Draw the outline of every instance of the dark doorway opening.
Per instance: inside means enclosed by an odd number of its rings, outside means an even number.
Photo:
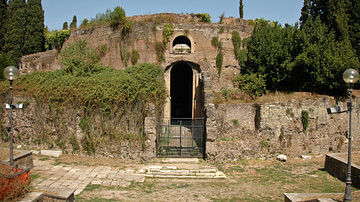
[[[193,73],[191,67],[185,63],[181,62],[176,64],[172,67],[171,74],[170,90],[171,104],[171,118],[192,118],[192,97],[193,91],[192,93],[193,83]]]
[[[173,47],[179,44],[186,44],[190,49],[191,47],[191,42],[189,38],[185,36],[179,36],[175,38],[173,42]]]

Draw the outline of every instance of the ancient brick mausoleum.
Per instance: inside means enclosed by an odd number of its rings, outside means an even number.
[[[121,52],[125,48],[128,53],[136,49],[139,53],[140,57],[137,63],[158,63],[155,47],[156,42],[164,41],[163,31],[165,24],[174,24],[174,30],[169,39],[165,53],[165,61],[160,63],[164,70],[166,85],[170,95],[163,109],[163,120],[155,122],[151,108],[145,122],[147,139],[145,152],[134,153],[132,158],[151,158],[156,156],[205,157],[211,160],[233,160],[247,158],[272,157],[281,153],[293,156],[304,154],[312,154],[317,155],[329,152],[336,152],[345,151],[347,147],[347,114],[331,115],[326,114],[326,108],[337,104],[346,109],[346,102],[326,96],[311,96],[307,93],[299,93],[297,97],[275,102],[256,104],[252,103],[214,104],[214,93],[219,92],[224,88],[233,89],[232,79],[240,73],[241,69],[234,55],[234,47],[232,41],[232,32],[237,31],[243,40],[252,34],[252,28],[247,21],[230,18],[225,18],[222,24],[198,22],[197,18],[191,15],[165,14],[156,15],[128,17],[134,22],[134,29],[126,42],[122,40],[121,32],[113,30],[108,26],[94,28],[73,30],[70,37],[65,44],[85,38],[93,47],[106,47],[107,51],[101,58],[102,65],[124,70],[127,62],[122,59]],[[21,60],[21,72],[25,74],[37,71],[49,71],[64,68],[57,58],[59,50],[51,50],[46,52],[25,56]],[[358,149],[360,112],[359,101],[355,99],[353,122],[354,149]],[[211,44],[213,37],[217,37],[221,41],[224,58],[220,76],[216,67],[216,57],[219,50]],[[304,131],[301,119],[303,110],[309,114],[309,127]],[[75,123],[70,130],[76,133],[81,133]],[[129,152],[118,155],[110,152],[109,155],[127,157]],[[169,19],[167,23],[155,23],[158,19]],[[22,118],[25,123],[27,118]]]

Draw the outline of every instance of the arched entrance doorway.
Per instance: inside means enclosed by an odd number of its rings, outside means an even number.
[[[171,118],[192,118],[193,82],[193,73],[191,67],[185,63],[177,63],[172,67],[170,77],[170,86],[171,108]]]
[[[205,153],[205,127],[203,93],[203,83],[201,79],[200,68],[198,64],[187,61],[178,61],[165,68],[165,82],[170,95],[168,101],[165,105],[164,118],[159,124],[157,138],[157,157],[203,157]]]

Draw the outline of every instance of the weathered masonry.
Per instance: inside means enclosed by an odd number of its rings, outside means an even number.
[[[205,157],[212,160],[234,160],[244,158],[267,157],[276,155],[280,153],[295,156],[302,154],[322,154],[328,152],[338,152],[346,150],[347,140],[347,119],[346,114],[336,115],[328,115],[325,108],[339,103],[344,109],[347,103],[327,96],[313,97],[305,93],[300,95],[296,98],[283,101],[258,104],[247,103],[227,104],[214,104],[213,99],[215,92],[220,92],[222,88],[233,88],[232,79],[240,73],[241,68],[236,60],[231,37],[233,31],[237,31],[243,40],[251,35],[252,28],[247,21],[225,17],[223,24],[215,23],[202,23],[190,15],[164,14],[130,17],[135,23],[134,30],[130,35],[131,43],[122,41],[121,33],[105,26],[92,29],[75,29],[65,44],[81,39],[85,39],[95,47],[105,46],[108,50],[101,59],[102,64],[117,69],[123,69],[127,66],[121,57],[120,50],[121,43],[126,44],[126,51],[138,50],[140,57],[137,63],[158,63],[155,44],[163,41],[163,31],[165,24],[174,24],[174,29],[168,40],[164,54],[165,61],[160,63],[164,71],[164,79],[169,95],[163,107],[161,121],[156,118],[156,112],[154,107],[149,107],[148,115],[145,119],[146,137],[146,143],[144,151],[141,147],[129,149],[127,145],[123,146],[116,152],[104,149],[103,153],[113,156],[125,158],[145,159],[160,156]],[[56,49],[46,52],[22,57],[21,73],[31,73],[35,71],[50,71],[62,68],[62,64],[58,61]],[[354,150],[360,139],[359,131],[360,115],[359,100],[355,98],[354,118]],[[224,57],[221,76],[216,67],[216,57],[218,53],[218,48],[212,46],[211,41],[214,36],[222,43],[222,49]],[[78,127],[79,118],[69,109],[69,115],[75,123],[69,123],[69,132],[78,134],[77,137],[81,138],[81,132]],[[309,115],[309,127],[306,131],[302,128],[301,111],[307,111]],[[27,120],[25,111],[17,113],[25,124]],[[172,19],[166,23],[152,23],[160,18]],[[25,128],[28,133],[37,133],[34,129]],[[19,125],[18,131],[26,130]]]

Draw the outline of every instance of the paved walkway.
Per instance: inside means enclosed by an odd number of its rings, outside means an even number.
[[[35,166],[32,170],[32,172],[40,174],[40,177],[31,182],[32,186],[36,189],[41,190],[49,190],[57,188],[72,189],[76,189],[75,194],[76,195],[80,194],[87,185],[91,184],[109,186],[119,186],[126,187],[131,185],[131,182],[144,182],[145,178],[143,175],[137,175],[135,170],[131,169],[125,169],[115,168],[104,166],[85,166],[63,165],[52,165],[41,163],[41,161],[34,161]]]
[[[145,182],[145,177],[154,178],[160,178],[205,179],[225,179],[226,177],[224,173],[208,167],[206,168],[198,164],[198,159],[164,159],[162,163],[174,163],[171,165],[167,164],[166,166],[146,166],[139,169],[128,169],[105,166],[95,166],[73,165],[59,164],[61,165],[53,165],[48,162],[39,160],[33,160],[35,167],[31,170],[35,174],[40,176],[30,183],[36,191],[55,192],[59,189],[76,190],[74,194],[78,195],[90,184],[96,185],[125,187],[130,186],[132,182]]]

